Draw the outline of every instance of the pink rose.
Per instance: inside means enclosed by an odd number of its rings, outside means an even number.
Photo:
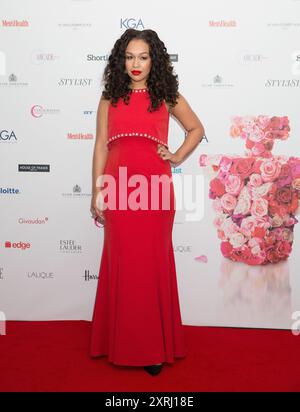
[[[238,248],[242,246],[246,241],[246,239],[243,235],[243,234],[238,232],[233,234],[232,234],[229,239],[230,243],[234,248]]]
[[[209,157],[205,154],[201,154],[199,158],[199,163],[200,167],[206,166],[207,162],[207,157]]]
[[[237,201],[236,197],[228,193],[225,193],[221,198],[221,204],[224,210],[226,211],[230,211],[234,209],[236,205]]]
[[[300,178],[297,178],[293,180],[292,183],[292,187],[297,190],[299,191],[300,189]]]
[[[279,175],[280,173],[281,167],[280,163],[276,160],[275,159],[271,159],[271,160],[268,159],[263,161],[260,167],[261,175],[264,182],[274,181]]]
[[[225,184],[225,188],[226,192],[231,194],[234,195],[238,195],[240,192],[243,186],[243,183],[240,177],[239,176],[228,174],[230,175],[227,175],[224,182]]]
[[[251,205],[251,201],[250,198],[246,197],[239,197],[237,203],[237,204],[234,210],[234,215],[240,215],[238,214],[244,215],[248,214],[250,210]]]
[[[262,178],[260,174],[254,173],[250,176],[249,180],[249,184],[252,186],[257,187],[261,185],[262,183]]]
[[[261,198],[258,198],[254,200],[251,207],[251,214],[257,217],[261,217],[265,216],[268,212],[268,203],[265,199]]]

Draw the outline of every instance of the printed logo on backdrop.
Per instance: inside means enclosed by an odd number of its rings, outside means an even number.
[[[99,62],[100,61],[106,61],[104,62],[108,61],[109,56],[108,54],[102,55],[100,55],[88,54],[86,58],[86,60],[90,62],[91,61]]]
[[[174,253],[191,253],[192,251],[192,246],[190,245],[174,245],[173,249]]]
[[[131,28],[139,30],[141,30],[145,29],[143,22],[141,18],[138,19],[134,18],[121,18],[120,21],[120,28],[125,29]]]
[[[61,113],[60,109],[50,108],[44,108],[43,106],[39,105],[33,105],[30,110],[32,116],[36,118],[39,118],[45,115],[57,115]]]
[[[85,270],[84,272],[83,279],[84,277],[84,281],[90,281],[99,279],[99,275],[92,274],[91,275],[89,270]]]
[[[220,74],[216,74],[209,83],[202,83],[201,86],[203,87],[215,89],[228,89],[234,87],[234,84],[232,83],[227,82],[225,79],[225,82],[223,78]]]
[[[76,140],[92,140],[94,137],[95,136],[91,133],[68,133],[67,135],[67,139]]]
[[[0,193],[1,195],[12,194],[19,194],[21,193],[19,189],[10,187],[0,187]]]
[[[92,115],[92,114],[98,112],[95,110],[84,110],[83,113],[83,115],[87,116]]]
[[[33,50],[31,53],[31,62],[34,64],[38,65],[50,63],[60,59],[60,56],[57,55],[51,52],[46,52],[42,50]]]
[[[82,253],[82,248],[81,244],[75,243],[75,240],[60,240],[59,243],[59,251],[62,253]]]
[[[208,25],[213,28],[234,28],[238,25],[237,24],[236,20],[209,20]]]
[[[66,22],[60,22],[62,23],[57,23],[58,27],[64,29],[81,30],[85,29],[89,29],[92,27],[92,23],[86,22],[70,22],[72,23]]]
[[[299,87],[300,85],[300,79],[267,79],[264,85],[265,87],[284,88],[292,88]]]
[[[291,70],[293,75],[296,76],[300,76],[300,50],[296,50],[298,51],[294,51],[291,56],[293,62],[292,65],[292,70]]]
[[[42,218],[28,218],[20,217],[19,219],[18,217],[17,223],[22,224],[38,225],[42,225],[48,223],[49,219],[48,217]]]
[[[260,53],[256,53],[247,51],[241,51],[240,53],[239,51],[238,57],[239,61],[243,64],[261,64],[265,62],[271,58],[268,56],[266,56]]]
[[[15,143],[17,142],[17,138],[15,132],[12,130],[0,129],[0,143]]]
[[[18,171],[21,172],[50,172],[50,165],[48,164],[19,164],[18,167]]]
[[[92,80],[94,79],[88,78],[61,78],[58,83],[59,86],[70,86],[81,87],[91,86]]]
[[[73,188],[72,192],[62,193],[62,196],[73,197],[82,197],[91,196],[91,192],[82,192],[82,190],[81,188],[77,183]]]
[[[0,50],[0,76],[4,76],[6,73],[6,56],[4,52]]]
[[[4,245],[6,249],[16,249],[23,250],[23,251],[31,248],[31,243],[27,242],[19,241],[20,242],[5,241]]]
[[[40,279],[45,280],[50,279],[54,279],[54,274],[53,272],[41,271],[42,272],[36,271],[28,271],[27,270],[26,275],[29,279]]]
[[[29,23],[28,20],[6,20],[2,19],[2,27],[5,27],[9,28],[9,27],[24,28],[29,27]]]
[[[178,62],[178,54],[169,54],[169,59],[170,57],[171,62]]]
[[[300,20],[297,22],[292,22],[288,21],[282,22],[270,22],[266,23],[267,27],[271,29],[273,28],[278,29],[286,30],[291,29],[299,29],[300,27]]]
[[[7,81],[1,81],[0,83],[0,87],[26,87],[30,84],[29,83],[22,81],[23,82],[19,81],[18,80],[17,76],[13,73],[8,76],[5,77],[7,77]]]
[[[4,280],[4,276],[3,271],[4,271],[3,267],[0,267],[0,280]]]

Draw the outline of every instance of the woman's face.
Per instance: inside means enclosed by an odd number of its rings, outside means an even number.
[[[151,60],[149,52],[149,45],[141,39],[134,39],[129,42],[125,51],[125,68],[132,82],[132,86],[138,88],[145,87],[147,78],[148,78],[151,68]]]

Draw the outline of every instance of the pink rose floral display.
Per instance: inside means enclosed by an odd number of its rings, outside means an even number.
[[[201,155],[199,161],[200,167],[212,167],[216,174],[210,182],[209,193],[209,198],[213,200],[213,207],[217,216],[214,221],[218,237],[221,241],[220,249],[224,257],[251,265],[263,265],[269,263],[275,263],[287,259],[292,249],[294,226],[298,221],[295,215],[299,212],[300,186],[300,159],[296,157],[278,156],[273,156],[271,152],[275,139],[286,140],[289,136],[289,121],[287,117],[271,117],[259,116],[233,117],[230,132],[231,138],[244,138],[246,149],[245,156],[219,155]]]

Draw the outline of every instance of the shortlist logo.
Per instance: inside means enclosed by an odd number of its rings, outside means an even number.
[[[299,50],[292,52],[291,58],[293,62],[292,65],[292,70],[291,68],[292,75],[296,76],[300,76],[300,50]]]
[[[2,311],[0,311],[0,336],[2,335],[6,335],[6,316],[4,312]]]

